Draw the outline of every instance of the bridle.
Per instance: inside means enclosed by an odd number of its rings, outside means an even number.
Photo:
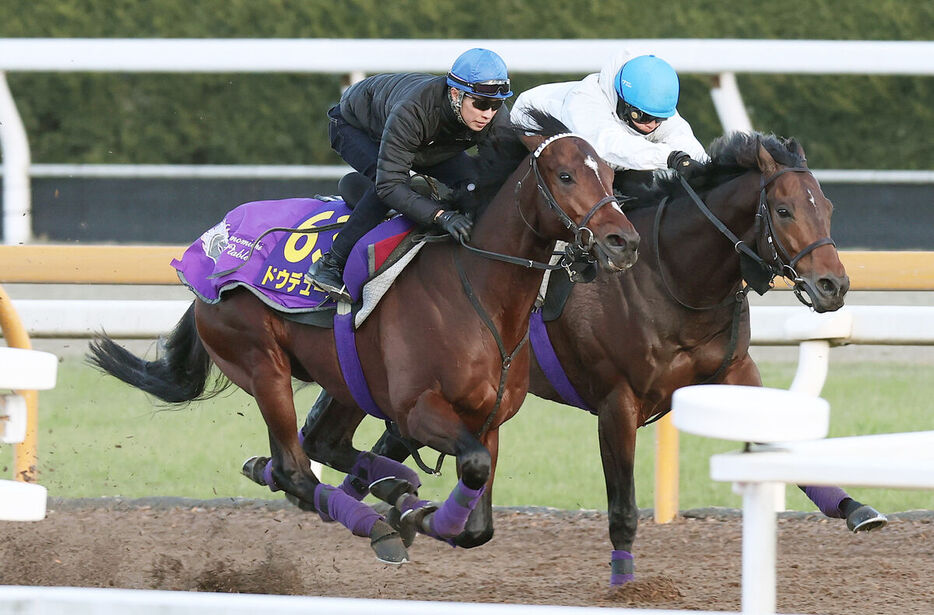
[[[766,179],[764,175],[760,180],[760,193],[758,210],[756,216],[756,226],[764,228],[759,236],[763,241],[759,242],[760,247],[768,250],[768,262],[774,277],[779,275],[791,281],[793,285],[792,289],[799,301],[812,308],[816,297],[816,292],[811,281],[800,276],[794,266],[804,257],[820,246],[827,245],[835,246],[835,242],[828,236],[815,240],[792,257],[775,231],[767,202],[766,189],[769,184],[786,172],[801,172],[810,174],[810,170],[802,167],[788,167],[778,171]],[[802,294],[802,288],[807,293],[810,303]]]
[[[528,170],[516,184],[514,191],[514,204],[521,220],[534,235],[545,240],[549,239],[532,226],[523,213],[520,204],[519,194],[530,173],[534,173],[538,190],[551,211],[557,216],[564,226],[573,233],[574,239],[565,248],[558,262],[553,264],[535,261],[484,250],[471,246],[462,241],[461,245],[470,251],[490,259],[542,270],[551,271],[564,268],[574,282],[579,273],[571,269],[571,265],[582,262],[588,264],[594,262],[591,252],[594,246],[594,234],[587,224],[602,207],[610,203],[619,203],[614,195],[608,195],[597,202],[588,212],[578,224],[562,209],[548,187],[538,165],[538,160],[545,148],[556,140],[567,137],[580,137],[572,133],[560,133],[544,140],[529,157],[530,162]]]
[[[680,177],[681,184],[690,198],[698,208],[718,230],[732,242],[737,253],[748,258],[761,269],[765,278],[752,286],[760,294],[772,286],[775,276],[791,280],[793,292],[805,306],[812,307],[817,297],[817,292],[809,280],[799,275],[795,268],[796,264],[804,257],[823,245],[835,246],[834,241],[828,236],[817,239],[804,248],[792,257],[776,233],[768,206],[767,187],[778,178],[788,172],[811,173],[807,167],[786,167],[767,177],[763,174],[760,179],[758,204],[754,229],[755,240],[758,251],[731,232],[710,210],[685,179]],[[656,222],[656,252],[658,248],[659,224]],[[659,221],[664,202],[660,205],[656,220]],[[765,259],[760,255],[759,251],[766,251]]]
[[[565,137],[578,136],[571,133],[563,133],[551,137],[542,142],[532,155],[530,159],[531,169],[535,174],[538,189],[551,211],[555,213],[568,230],[572,231],[574,238],[572,245],[583,252],[588,252],[592,249],[594,241],[594,235],[587,225],[594,215],[604,206],[610,203],[618,203],[616,197],[610,194],[599,200],[586,214],[579,224],[575,223],[558,204],[554,196],[548,187],[538,165],[538,160],[545,147],[556,140]],[[518,190],[521,189],[522,179],[517,183],[515,203],[523,222],[535,233],[540,236],[522,214],[518,199]]]

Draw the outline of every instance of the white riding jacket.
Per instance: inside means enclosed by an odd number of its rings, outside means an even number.
[[[689,124],[677,113],[660,124],[656,130],[645,136],[617,116],[616,111],[618,96],[615,90],[614,79],[619,70],[634,54],[624,51],[603,67],[600,73],[592,73],[580,81],[545,84],[526,91],[518,96],[511,111],[511,120],[518,125],[529,124],[525,109],[537,108],[559,119],[573,132],[586,139],[614,170],[650,170],[667,168],[667,158],[672,151],[684,151],[697,161],[705,162],[709,159],[704,148],[696,138]]]

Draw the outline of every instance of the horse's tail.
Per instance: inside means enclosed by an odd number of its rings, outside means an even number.
[[[133,354],[105,335],[97,335],[90,345],[87,361],[101,370],[168,403],[179,404],[215,396],[231,384],[219,373],[212,387],[205,393],[206,384],[211,371],[212,361],[196,332],[193,302],[172,332],[164,341],[164,356],[154,361],[147,361]]]

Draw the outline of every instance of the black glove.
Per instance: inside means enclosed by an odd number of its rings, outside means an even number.
[[[671,152],[667,160],[668,168],[673,169],[686,179],[690,179],[704,169],[704,165],[693,159],[685,152],[676,150]]]
[[[458,242],[465,242],[469,241],[472,223],[466,216],[456,211],[449,210],[443,211],[435,218],[435,223],[452,236]]]

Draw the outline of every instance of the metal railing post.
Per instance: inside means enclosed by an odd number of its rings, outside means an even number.
[[[14,445],[14,480],[33,483],[38,481],[37,457],[38,443],[38,392],[34,390],[20,390],[15,392],[24,398],[27,408],[27,422],[25,438],[22,442]],[[27,333],[6,291],[0,285],[0,330],[9,347],[14,348],[31,349],[31,343]]]
[[[0,71],[0,150],[3,156],[3,191],[2,210],[3,228],[2,243],[11,245],[28,243],[32,236],[31,213],[30,162],[30,152],[26,132],[6,80],[5,72]]]

